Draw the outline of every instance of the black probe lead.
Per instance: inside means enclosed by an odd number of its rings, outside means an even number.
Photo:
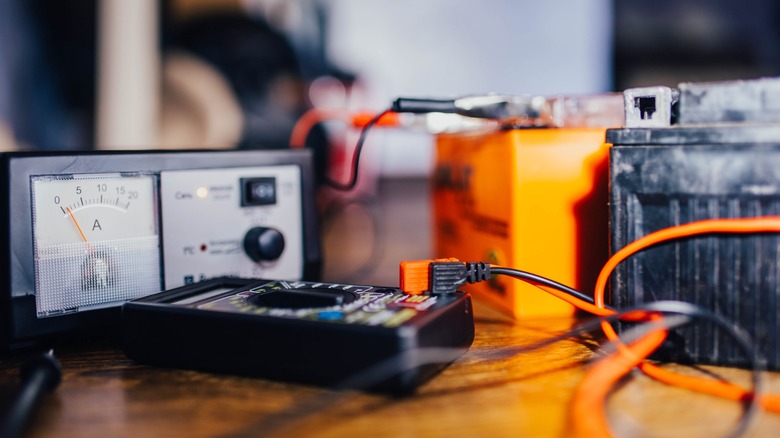
[[[590,304],[595,304],[593,297],[587,295],[575,289],[545,277],[525,271],[505,267],[491,266],[489,271],[493,274],[505,275],[514,278],[523,280],[553,288],[586,302]],[[606,309],[615,310],[612,306],[604,306]]]
[[[20,370],[21,385],[0,425],[0,438],[16,438],[22,435],[31,416],[44,394],[55,389],[61,381],[61,368],[52,351],[46,352],[34,357],[23,365]]]
[[[388,109],[373,117],[362,129],[353,154],[350,176],[346,183],[342,183],[334,180],[326,176],[324,182],[332,188],[343,191],[351,191],[356,185],[358,176],[360,159],[366,138],[369,131],[379,120],[387,114],[393,112],[392,109]]]

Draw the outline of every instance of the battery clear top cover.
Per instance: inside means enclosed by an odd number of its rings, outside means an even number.
[[[108,174],[80,174],[35,176],[31,178],[36,308],[38,318],[116,305],[125,301],[161,291],[162,287],[160,260],[160,242],[157,206],[157,176],[140,173],[112,173]]]

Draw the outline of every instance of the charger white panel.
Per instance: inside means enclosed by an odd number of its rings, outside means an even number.
[[[288,279],[300,279],[303,275],[303,219],[301,198],[302,194],[300,167],[295,165],[268,166],[216,169],[163,171],[160,175],[160,194],[162,213],[162,232],[165,288],[172,288],[223,275],[259,278]]]

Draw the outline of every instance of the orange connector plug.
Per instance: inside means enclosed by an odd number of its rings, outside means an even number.
[[[431,263],[450,262],[461,262],[455,258],[443,258],[441,259],[434,259],[407,261],[402,261],[400,265],[399,282],[401,290],[408,294],[416,295],[421,293],[430,289],[430,273],[429,268]]]

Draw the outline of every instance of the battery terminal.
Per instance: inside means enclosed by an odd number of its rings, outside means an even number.
[[[667,127],[673,125],[673,108],[679,98],[679,92],[668,87],[660,86],[653,87],[633,88],[624,91],[625,127]]]

